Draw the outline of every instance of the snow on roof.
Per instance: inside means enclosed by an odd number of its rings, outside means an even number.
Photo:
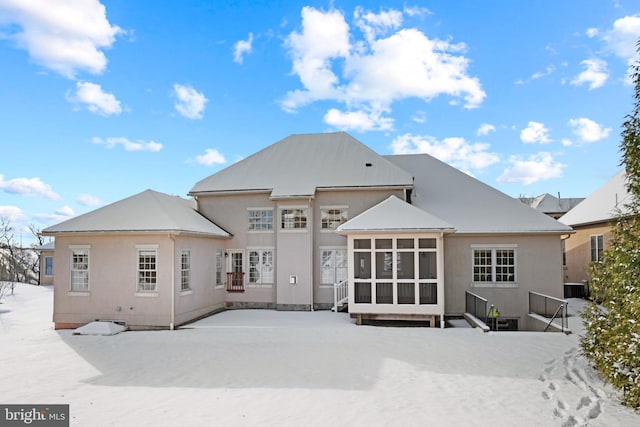
[[[99,335],[106,336],[115,335],[128,329],[124,326],[110,321],[95,321],[89,323],[74,330],[73,335]]]
[[[336,231],[340,234],[352,231],[407,231],[430,230],[443,230],[454,231],[453,226],[441,219],[405,202],[395,196],[391,196],[385,200],[343,224],[338,227]]]
[[[411,175],[375,152],[345,132],[292,135],[196,183],[189,193],[193,195],[210,192],[241,191],[271,191],[271,198],[302,197],[312,197],[318,188],[363,187],[411,187],[413,179]]]
[[[627,212],[625,205],[631,201],[631,196],[628,192],[625,184],[626,178],[625,170],[621,170],[608,181],[575,207],[560,218],[559,221],[565,224],[572,226],[583,225],[592,223],[605,222],[615,218],[621,213],[623,214]]]
[[[43,230],[44,234],[70,233],[77,232],[129,232],[133,231],[152,232],[185,232],[220,237],[229,237],[229,234],[194,210],[191,201],[151,190],[147,190],[135,195],[47,228]]]
[[[55,249],[55,241],[51,241],[40,246],[35,247],[36,250],[43,251],[51,251]]]
[[[545,193],[534,198],[527,198],[521,197],[520,201],[543,213],[566,213],[579,203],[585,199],[583,198],[562,198],[556,197],[548,193]]]
[[[444,219],[454,227],[457,233],[571,233],[571,228],[537,211],[515,199],[444,163],[427,154],[384,156],[391,161],[414,175],[415,181],[411,198],[413,205],[431,214]]]

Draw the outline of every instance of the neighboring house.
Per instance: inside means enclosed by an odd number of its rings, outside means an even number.
[[[626,175],[623,169],[573,209],[559,219],[560,222],[573,228],[575,233],[565,240],[565,282],[572,283],[584,283],[590,279],[588,271],[591,262],[600,261],[602,252],[608,247],[610,239],[612,223],[617,217],[627,212],[625,205],[630,202],[630,196],[625,185]]]
[[[531,207],[540,212],[552,217],[552,218],[557,219],[572,209],[585,199],[583,198],[561,198],[559,193],[557,198],[550,194],[546,193],[533,198],[521,197],[518,199],[523,203]]]
[[[499,307],[502,316],[518,322],[520,329],[528,329],[528,291],[532,290],[560,298],[562,291],[561,236],[572,232],[569,228],[428,155],[381,156],[344,132],[318,134],[292,135],[196,183],[189,193],[196,203],[195,209],[187,208],[188,200],[148,191],[46,229],[43,234],[56,235],[54,320],[57,327],[69,327],[96,319],[117,319],[139,327],[173,327],[222,308],[271,308],[281,310],[331,309],[335,283],[348,282],[349,313],[366,318],[429,319],[432,325],[450,315],[461,315],[465,310],[465,291],[471,290]],[[167,212],[167,206],[182,206],[179,214]],[[184,288],[184,271],[190,272],[190,284]],[[196,231],[189,226],[197,216],[200,220]],[[189,253],[188,268],[184,269],[184,253]]]
[[[54,258],[55,242],[53,241],[42,245],[35,248],[35,250],[39,252],[39,285],[53,285],[54,275],[53,264]]]

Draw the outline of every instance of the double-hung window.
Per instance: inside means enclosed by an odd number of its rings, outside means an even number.
[[[301,208],[281,208],[281,228],[284,230],[303,230],[307,229],[307,207]]]
[[[248,209],[248,227],[249,231],[273,231],[273,209]]]
[[[274,282],[275,273],[274,264],[274,251],[271,249],[251,249],[249,252],[249,285],[272,285]]]
[[[153,292],[157,291],[157,249],[138,249],[138,275],[137,292]]]
[[[598,235],[594,235],[590,236],[590,244],[591,262],[599,262],[602,258],[602,253],[604,249],[604,242],[603,235],[602,234]]]
[[[220,287],[224,286],[223,279],[223,264],[224,254],[222,250],[217,250],[215,257],[215,286]]]
[[[190,289],[190,269],[191,259],[189,250],[183,250],[181,253],[181,291],[186,291]]]
[[[45,276],[53,276],[53,256],[46,256],[44,257],[45,261]]]
[[[472,246],[473,256],[473,268],[472,275],[473,281],[476,285],[500,283],[507,284],[514,284],[517,282],[516,273],[516,247],[512,245],[507,246],[485,247],[480,247]]]
[[[71,247],[71,277],[70,290],[73,292],[84,292],[89,291],[89,260],[90,252],[89,247]]]
[[[329,248],[321,248],[320,252],[321,258],[320,260],[321,264],[321,285],[333,285],[341,282],[347,279],[347,252],[346,248],[339,248],[335,249]]]

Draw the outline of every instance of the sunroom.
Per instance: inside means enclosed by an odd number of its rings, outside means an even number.
[[[348,237],[348,301],[349,313],[357,319],[358,325],[364,320],[428,320],[431,327],[435,326],[437,318],[444,326],[444,234],[455,232],[454,228],[446,222],[395,197],[391,197],[340,226],[336,231]]]

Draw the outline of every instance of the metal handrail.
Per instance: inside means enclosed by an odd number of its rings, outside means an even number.
[[[465,311],[470,314],[486,323],[487,319],[487,310],[488,300],[474,293],[469,291],[465,291],[466,296],[465,301]],[[480,309],[483,304],[485,308]],[[471,297],[472,302],[468,301]],[[479,313],[483,313],[480,316]]]
[[[568,321],[567,317],[568,307],[568,301],[533,291],[529,291],[529,312],[537,314],[548,318],[549,311],[548,302],[552,301],[560,304],[551,317],[551,320],[545,329],[545,331],[549,328],[551,324],[556,318],[560,318],[561,322],[561,330],[564,332],[568,327]],[[543,310],[535,310],[533,306],[532,296],[543,298]]]
[[[556,311],[547,325],[543,332],[546,332],[551,325],[553,321],[557,316],[560,311],[564,309],[564,304],[561,304]],[[564,332],[564,323],[563,321],[561,326],[562,332]]]

